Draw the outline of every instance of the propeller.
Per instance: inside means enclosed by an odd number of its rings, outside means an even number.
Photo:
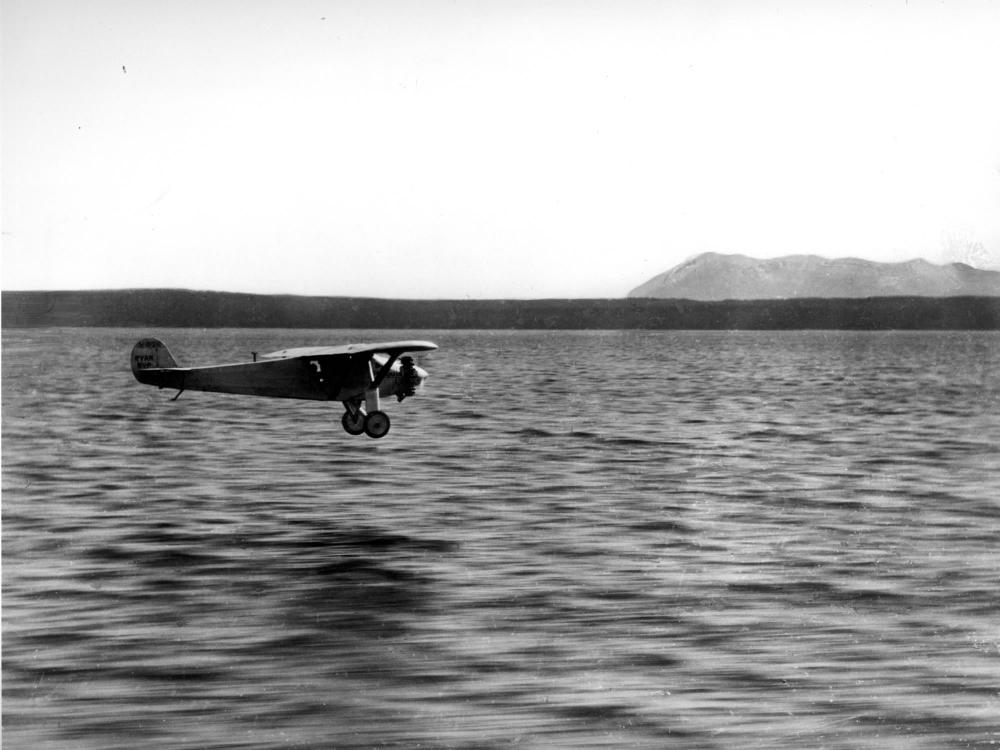
[[[406,397],[415,395],[416,391],[422,380],[415,364],[412,356],[404,356],[400,358],[400,380],[396,393],[398,401],[402,401]]]

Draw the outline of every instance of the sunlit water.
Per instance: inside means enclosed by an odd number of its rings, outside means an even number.
[[[691,332],[401,332],[63,329],[3,331],[3,739],[5,748],[140,748],[393,747],[458,748],[983,748],[1000,746],[1000,335],[995,333]],[[393,429],[381,442],[342,432],[339,405],[194,393],[174,394],[134,383],[127,362],[132,343],[143,334],[161,335],[181,364],[243,361],[250,351],[371,339],[431,338],[442,348],[419,359],[432,374],[419,397],[389,406]]]

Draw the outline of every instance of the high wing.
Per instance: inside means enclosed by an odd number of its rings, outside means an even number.
[[[418,341],[415,340],[379,343],[365,343],[328,347],[306,347],[285,349],[261,355],[261,359],[267,360],[274,359],[285,359],[299,357],[320,357],[349,355],[354,356],[369,354],[383,353],[397,357],[402,353],[418,351],[428,351],[438,349],[437,345],[427,341]]]
[[[407,352],[436,350],[438,346],[428,341],[411,340],[391,342],[351,344],[334,347],[304,347],[281,350],[262,355],[261,364],[297,360],[307,363],[313,381],[318,380],[329,398],[346,401],[373,390],[377,393],[389,374],[403,374],[395,365],[401,355]],[[394,384],[382,395],[397,394],[402,399],[406,395],[411,395],[415,386],[400,383],[400,391]],[[415,378],[417,371],[412,365],[412,358],[403,358],[411,360],[409,367],[404,369],[411,374],[406,377]]]

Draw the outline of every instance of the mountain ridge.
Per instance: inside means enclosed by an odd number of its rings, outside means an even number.
[[[769,259],[756,259],[741,254],[701,253],[650,279],[629,292],[628,298],[685,299],[707,301],[765,299],[834,298],[839,299],[904,296],[933,297],[976,296],[1000,296],[1000,271],[978,269],[963,263],[936,265],[919,258],[896,263],[886,263],[848,257],[829,259],[813,255],[798,254]]]
[[[720,302],[646,298],[499,300],[416,300],[278,295],[163,289],[102,290],[98,291],[3,292],[0,296],[0,320],[4,329],[49,327],[214,328],[405,329],[417,330],[470,329],[619,330],[642,329],[757,330],[822,329],[863,330],[1000,330],[1000,296],[972,297],[887,297],[856,299],[808,299],[725,301]]]

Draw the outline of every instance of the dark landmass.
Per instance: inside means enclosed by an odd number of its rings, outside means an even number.
[[[862,330],[923,329],[1000,330],[1000,297],[883,297],[860,299],[805,299],[728,301],[714,302],[666,299],[422,300],[265,295],[177,290],[145,290],[4,292],[2,296],[2,327],[187,327],[435,329],[850,329]]]
[[[862,298],[892,296],[942,297],[1000,295],[1000,272],[977,269],[962,263],[935,265],[920,259],[899,263],[882,263],[853,258],[828,259],[810,255],[796,255],[764,260],[738,255],[703,253],[651,279],[630,292],[629,297],[638,297],[702,300],[749,300],[807,298]]]

